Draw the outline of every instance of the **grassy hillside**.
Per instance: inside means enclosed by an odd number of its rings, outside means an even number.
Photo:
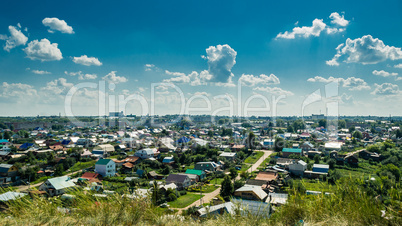
[[[199,220],[188,216],[175,215],[168,210],[154,207],[148,199],[140,199],[134,200],[122,198],[118,195],[101,199],[95,198],[89,194],[85,194],[81,191],[75,192],[76,197],[74,201],[63,201],[58,198],[25,197],[19,200],[8,203],[10,209],[0,214],[0,221],[2,225],[121,225],[132,225],[136,224],[149,225],[250,225],[294,225],[301,220],[311,225],[402,225],[402,207],[401,203],[402,191],[399,183],[385,190],[386,195],[375,196],[365,188],[369,185],[364,180],[353,180],[349,178],[339,182],[333,189],[333,195],[307,195],[295,188],[290,190],[288,203],[279,209],[268,219],[251,216],[233,215],[227,215]],[[385,210],[385,217],[381,216],[381,210]],[[383,185],[378,189],[384,189]]]

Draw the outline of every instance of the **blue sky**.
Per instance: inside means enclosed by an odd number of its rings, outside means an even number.
[[[402,3],[398,1],[335,1],[331,2],[313,1],[306,2],[294,1],[269,2],[265,1],[201,1],[121,1],[117,3],[108,1],[87,1],[81,3],[45,1],[41,3],[25,2],[5,2],[0,10],[0,76],[2,80],[0,87],[0,115],[38,115],[66,114],[65,97],[71,88],[84,82],[97,84],[101,81],[115,84],[114,90],[106,89],[106,95],[112,96],[137,94],[151,104],[151,83],[172,83],[180,89],[187,101],[194,95],[199,95],[190,107],[206,107],[206,103],[200,96],[207,98],[212,104],[212,108],[199,113],[209,114],[221,107],[229,106],[230,102],[216,96],[227,95],[234,103],[234,112],[222,110],[219,114],[244,115],[244,105],[248,98],[259,96],[249,103],[251,107],[265,107],[263,97],[269,101],[269,110],[255,110],[254,115],[298,115],[325,112],[329,102],[337,101],[340,105],[336,112],[341,115],[399,115],[402,107],[397,104],[402,95],[399,87],[402,83],[402,15]],[[77,115],[99,115],[98,89],[84,88],[76,92],[73,98],[72,112]],[[155,90],[155,114],[166,114],[179,113],[181,104],[178,91],[162,85]],[[325,97],[325,85],[331,82],[338,82],[337,97],[324,98],[308,105],[302,111],[302,106],[308,96],[318,90]],[[124,108],[125,113],[142,114],[146,112],[135,99]],[[106,100],[106,112],[116,109],[116,104]],[[272,97],[286,96],[275,105]],[[239,96],[239,79],[242,86]]]

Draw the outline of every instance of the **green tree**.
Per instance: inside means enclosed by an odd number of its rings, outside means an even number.
[[[346,121],[344,120],[339,120],[338,123],[338,128],[341,129],[342,129],[346,128]]]
[[[6,139],[10,141],[11,137],[10,132],[9,131],[5,131],[3,135],[4,137],[4,139]]]
[[[229,176],[227,175],[225,175],[224,179],[221,184],[221,188],[220,193],[221,197],[225,199],[225,200],[229,200],[229,198],[233,195],[234,191],[234,186]]]
[[[231,178],[231,179],[235,179],[237,177],[238,173],[238,171],[233,167],[229,169],[230,174],[229,174]]]
[[[287,132],[292,133],[294,133],[294,127],[293,129],[292,125],[288,125],[287,130]]]
[[[247,148],[253,150],[255,147],[255,136],[253,132],[250,132],[247,139],[246,144],[247,144]]]
[[[349,132],[352,133],[355,131],[355,126],[351,126],[349,129]]]
[[[315,164],[319,164],[321,159],[322,158],[318,155],[315,155],[314,158],[314,162]]]
[[[281,152],[282,150],[285,146],[285,140],[283,138],[279,137],[277,137],[274,144],[274,151],[277,152]]]
[[[250,175],[249,173],[250,172],[244,171],[240,173],[240,177],[245,180],[247,180],[248,179]]]
[[[234,187],[234,191],[244,186],[245,184],[245,182],[241,180],[235,180],[233,185]]]
[[[56,176],[62,176],[64,171],[64,169],[63,164],[57,164],[56,167],[54,174]]]
[[[354,131],[352,136],[357,139],[362,139],[363,137],[362,133],[359,131]]]
[[[156,206],[158,205],[161,199],[162,195],[159,188],[158,184],[155,180],[153,185],[152,192],[152,204]]]
[[[327,163],[328,164],[330,169],[334,169],[336,162],[334,159],[330,159]]]
[[[327,120],[325,119],[320,119],[318,123],[320,128],[321,127],[327,128]]]

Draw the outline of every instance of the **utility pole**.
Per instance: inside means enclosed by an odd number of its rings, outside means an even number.
[[[203,183],[201,183],[200,192],[201,197],[200,202],[201,207],[203,204],[202,190]]]

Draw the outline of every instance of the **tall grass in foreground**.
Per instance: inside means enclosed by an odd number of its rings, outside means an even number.
[[[133,199],[123,198],[119,195],[113,195],[106,198],[98,198],[80,191],[74,192],[75,200],[62,201],[58,198],[25,197],[9,203],[9,209],[0,215],[0,225],[7,225],[267,225],[295,225],[301,220],[310,225],[402,225],[401,203],[402,191],[399,187],[389,189],[389,193],[391,205],[385,206],[382,201],[366,194],[357,183],[352,183],[346,180],[339,183],[332,195],[306,195],[294,190],[290,192],[288,203],[280,208],[268,219],[254,216],[250,214],[244,216],[238,212],[234,215],[225,215],[203,219],[194,219],[188,216],[174,215],[163,209],[152,206],[151,201],[146,198]],[[386,210],[386,217],[381,217],[381,210]],[[394,208],[399,206],[399,210]]]

